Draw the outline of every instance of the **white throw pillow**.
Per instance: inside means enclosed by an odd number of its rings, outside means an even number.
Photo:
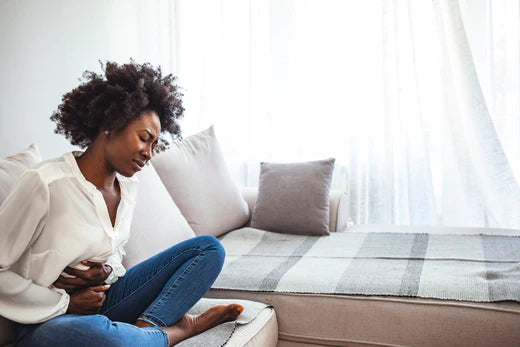
[[[170,149],[156,156],[152,161],[160,177],[173,199],[192,228],[197,235],[209,234],[217,236],[242,226],[249,220],[249,208],[238,187],[232,179],[226,164],[219,144],[215,136],[213,125],[206,130],[178,141],[173,142]]]
[[[26,149],[20,152],[2,159],[0,159],[0,205],[4,202],[13,186],[24,171],[41,161],[40,153],[36,145],[32,144]],[[12,322],[0,316],[0,346],[7,344],[12,342],[13,326]]]
[[[32,143],[28,148],[13,155],[0,159],[0,205],[4,202],[14,184],[25,170],[33,166],[41,161],[41,155],[36,145]]]
[[[128,268],[178,243],[196,236],[174,202],[158,176],[153,166],[149,165],[144,168],[138,175],[139,183],[137,198],[132,220],[130,238],[125,248],[126,255],[123,259],[123,264]]]

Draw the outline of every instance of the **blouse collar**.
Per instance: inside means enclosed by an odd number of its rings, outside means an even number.
[[[74,151],[63,154],[63,157],[65,161],[71,169],[72,173],[78,180],[83,187],[92,195],[96,194],[101,193],[97,187],[92,183],[85,178],[79,167],[75,158],[79,156],[84,152],[81,151]],[[119,183],[120,188],[121,192],[121,198],[125,200],[130,204],[134,204],[134,200],[131,194],[129,193],[127,185],[128,182],[137,182],[137,179],[134,177],[128,178],[123,176],[116,172],[116,177]]]

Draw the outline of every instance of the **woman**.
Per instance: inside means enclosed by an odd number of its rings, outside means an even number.
[[[138,65],[133,62],[123,65],[107,62],[104,77],[88,71],[84,74],[85,82],[64,96],[61,104],[51,118],[57,125],[56,132],[63,134],[74,144],[87,149],[83,152],[70,152],[59,158],[45,161],[24,173],[0,209],[0,314],[16,322],[15,346],[170,346],[223,322],[235,320],[244,308],[237,304],[215,306],[201,315],[194,316],[185,314],[209,289],[221,270],[225,254],[220,242],[213,236],[199,236],[180,243],[125,271],[121,263],[124,244],[128,241],[131,216],[136,192],[136,179],[132,177],[151,159],[153,152],[164,149],[168,143],[160,133],[168,133],[174,138],[180,138],[179,118],[183,115],[180,93],[171,74],[163,78],[160,68],[155,69],[149,64]]]

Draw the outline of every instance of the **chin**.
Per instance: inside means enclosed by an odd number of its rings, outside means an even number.
[[[126,170],[118,170],[117,172],[121,175],[125,177],[131,177],[135,175],[138,172],[132,169],[128,169]]]

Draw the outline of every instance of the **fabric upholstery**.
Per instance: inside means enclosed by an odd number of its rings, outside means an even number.
[[[330,194],[330,204],[329,208],[330,212],[329,231],[334,232],[342,232],[347,230],[348,224],[348,195],[344,192],[337,190],[332,190]]]
[[[251,322],[245,325],[238,325],[229,341],[223,347],[273,347],[277,346],[278,336],[278,327],[274,308],[268,307],[258,314],[258,316]]]
[[[329,232],[346,231],[348,219],[348,195],[344,192],[337,190],[330,190],[329,207]],[[241,187],[242,193],[248,205],[251,215],[258,195],[258,187]],[[250,227],[252,221],[250,220],[244,227]]]
[[[461,300],[480,302],[493,302],[505,300],[514,300],[520,303],[520,267],[513,265],[520,262],[520,237],[480,235],[423,234],[372,232],[335,232],[325,237],[279,233],[252,228],[240,228],[220,237],[220,241],[226,252],[224,267],[211,288],[221,289],[307,293],[386,295]]]
[[[339,346],[375,345],[430,346],[515,346],[520,340],[520,302],[481,303],[447,300],[376,296],[278,293],[268,292],[253,292],[211,289],[205,297],[232,298],[254,300],[272,305],[276,312],[279,328],[279,339],[285,341],[298,341],[312,345]],[[288,346],[301,346],[296,342],[282,344]]]
[[[0,205],[4,202],[11,188],[24,171],[28,168],[33,166],[42,160],[38,148],[34,143],[27,148],[17,153],[4,158],[0,159]]]
[[[249,220],[249,210],[238,187],[231,177],[215,134],[213,126],[199,133],[174,142],[170,149],[156,156],[152,161],[161,179],[175,202],[193,230],[198,235],[209,234],[217,236],[243,225]]]
[[[123,264],[128,268],[178,243],[195,236],[193,231],[175,203],[162,183],[153,166],[149,165],[144,168],[138,175],[139,183],[139,188],[136,200],[136,204],[131,225],[130,239],[125,247],[126,255],[123,259]]]
[[[10,156],[0,159],[0,206],[9,194],[11,188],[26,169],[31,167],[41,161],[41,156],[38,148],[35,144],[31,144],[28,148]],[[8,343],[12,340],[12,322],[0,316],[0,347]]]
[[[267,323],[266,319],[257,319],[269,306],[265,304],[248,300],[209,298],[201,298],[193,307],[188,310],[187,314],[194,315],[199,315],[218,305],[228,305],[234,303],[242,305],[244,310],[235,320],[222,323],[208,330],[182,341],[174,346],[183,347],[218,346],[224,346],[233,336],[235,331],[242,326],[249,326],[252,328],[245,331],[246,335],[246,341],[250,338]]]
[[[329,235],[329,197],[335,158],[323,160],[297,163],[270,163],[262,162],[259,181],[258,196],[253,211],[251,222],[251,227],[275,232],[308,235]]]

